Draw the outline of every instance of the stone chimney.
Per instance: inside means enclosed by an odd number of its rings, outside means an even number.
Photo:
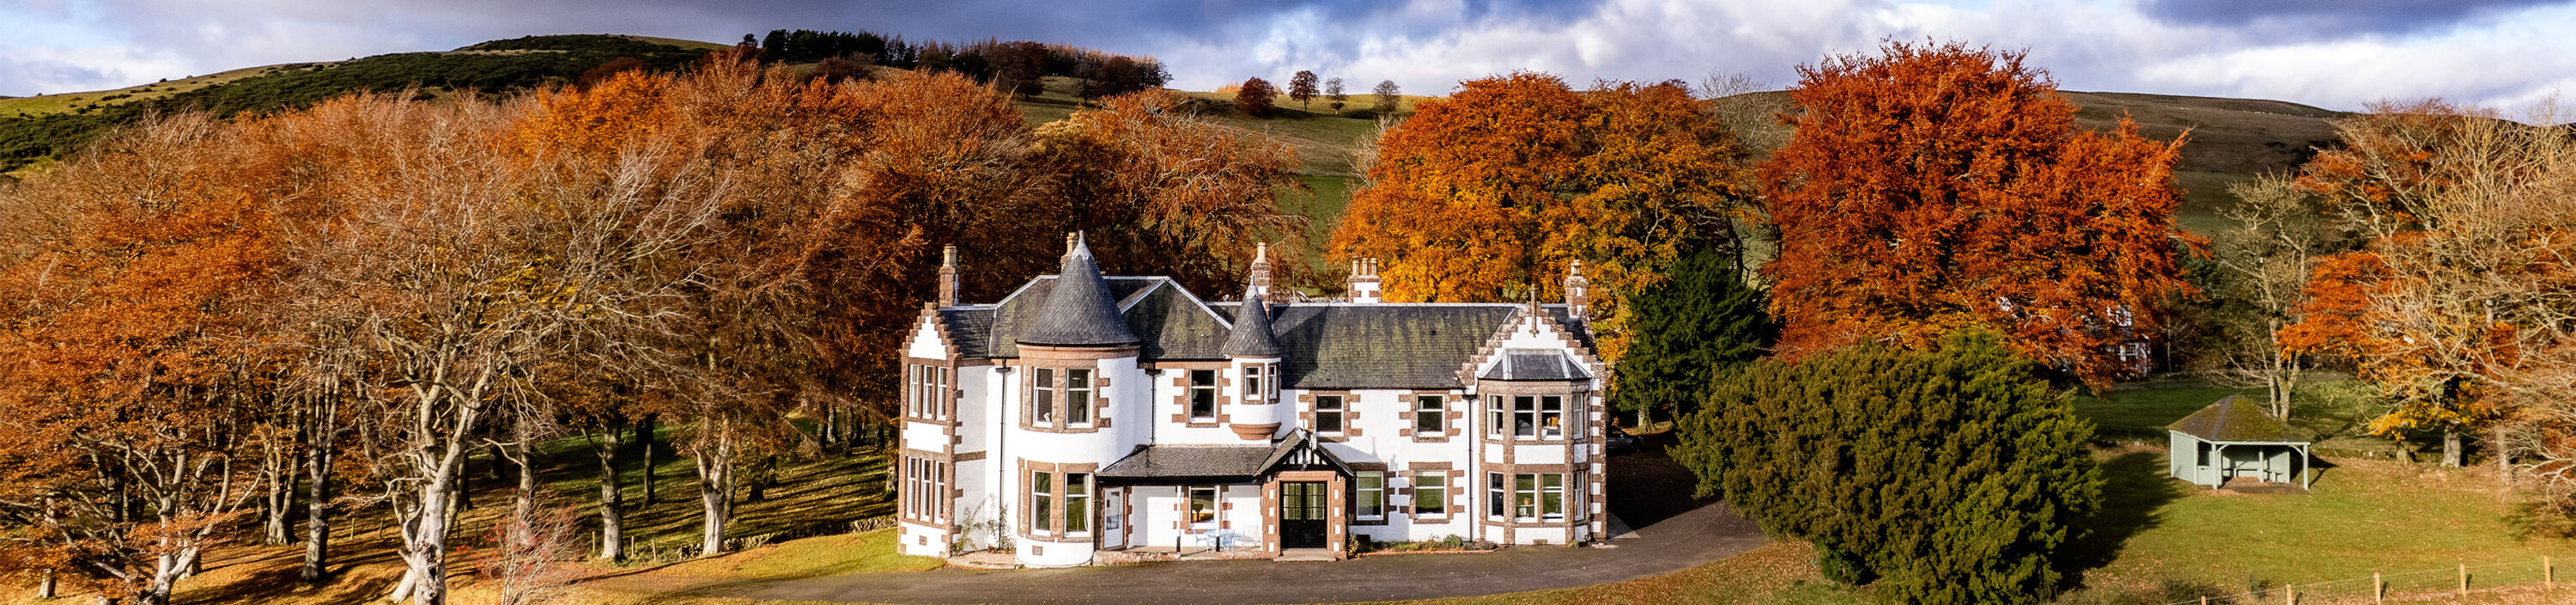
[[[1588,281],[1582,274],[1582,262],[1578,259],[1571,261],[1568,273],[1563,285],[1563,290],[1569,317],[1578,322],[1588,322],[1589,301],[1588,292]]]
[[[1382,301],[1382,283],[1378,273],[1378,260],[1374,258],[1362,258],[1353,260],[1347,290],[1350,302],[1357,303],[1376,303]]]
[[[936,295],[936,304],[941,307],[956,306],[959,302],[958,249],[952,244],[944,246],[942,263],[938,270],[938,283]]]
[[[1272,268],[1267,255],[1267,242],[1257,243],[1255,257],[1248,268],[1249,278],[1249,286],[1245,295],[1247,301],[1257,297],[1274,304],[1281,302],[1278,294],[1274,292]]]

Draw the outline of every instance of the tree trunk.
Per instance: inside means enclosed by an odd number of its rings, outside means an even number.
[[[828,450],[837,448],[841,445],[838,440],[838,427],[840,419],[840,407],[827,401],[822,404],[823,409],[822,420],[819,433],[819,440],[822,447]]]
[[[735,455],[730,432],[730,421],[722,419],[701,419],[700,432],[717,431],[711,435],[702,434],[700,439],[714,439],[713,443],[702,444],[692,448],[702,505],[702,556],[715,556],[724,552],[724,538],[733,507],[734,472],[733,468]],[[719,424],[715,427],[702,426],[709,423]]]
[[[263,544],[272,546],[288,544],[291,540],[291,519],[294,497],[294,488],[298,480],[296,464],[291,462],[275,470],[267,493],[262,496],[263,520]]]
[[[536,461],[537,449],[533,432],[525,421],[512,424],[513,440],[517,445],[519,456],[515,459],[518,479],[513,499],[512,519],[520,527],[533,527],[535,522],[537,475],[533,468]],[[499,465],[500,460],[496,458],[495,465]],[[494,451],[499,452],[500,448],[496,446]]]
[[[316,583],[325,578],[330,528],[328,514],[330,471],[334,462],[333,453],[338,433],[336,421],[337,400],[331,399],[319,404],[314,418],[312,442],[306,452],[305,471],[307,475],[306,542],[299,578],[308,583]]]
[[[626,424],[622,418],[611,418],[592,440],[593,449],[600,464],[599,484],[601,528],[600,557],[609,561],[622,563],[625,558],[622,530],[622,491],[617,471],[617,461],[624,444],[622,439]]]
[[[2448,468],[2457,468],[2463,465],[2463,448],[2462,437],[2456,428],[2445,428],[2443,432],[2443,449],[2441,466]]]
[[[2492,436],[2488,448],[2495,459],[2499,478],[2509,482],[2513,480],[2515,474],[2511,462],[2511,457],[2506,448],[2507,440],[2506,428],[2500,421],[2493,429]]]
[[[656,503],[656,489],[657,461],[655,454],[656,445],[657,415],[645,415],[638,424],[638,438],[642,447],[644,505],[650,506]]]
[[[392,600],[400,601],[406,595],[417,605],[444,605],[445,593],[447,542],[452,516],[448,513],[451,494],[457,493],[465,474],[461,461],[440,477],[434,477],[419,488],[420,507],[412,516],[413,531],[409,532],[409,540],[403,556],[409,568],[407,581]],[[460,451],[455,457],[463,458]]]

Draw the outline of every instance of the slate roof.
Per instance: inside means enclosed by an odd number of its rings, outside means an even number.
[[[1281,357],[1283,350],[1274,336],[1268,304],[1254,294],[1248,286],[1244,302],[1240,303],[1221,353],[1227,357],[1264,358]]]
[[[1033,326],[1017,335],[1016,343],[1073,346],[1098,346],[1132,344],[1141,342],[1123,319],[1107,284],[1100,274],[1096,261],[1078,234],[1071,241],[1055,286],[1047,295]]]
[[[1191,445],[1158,444],[1147,446],[1097,471],[1099,477],[1128,479],[1222,477],[1247,477],[1261,474],[1274,448],[1270,445]]]
[[[1410,388],[1419,389],[1463,388],[1458,372],[1522,305],[1506,303],[1294,303],[1269,307],[1269,332],[1282,360],[1283,387],[1302,389]],[[1234,331],[1238,302],[1206,303],[1164,277],[1106,277],[1101,280],[1123,323],[1140,344],[1140,360],[1223,360]],[[1060,277],[1041,275],[997,304],[943,307],[938,311],[960,354],[967,358],[1017,358],[1019,335],[1033,329]],[[1593,341],[1585,325],[1572,322],[1564,305],[1540,305],[1542,311],[1570,330],[1587,348]],[[1579,379],[1585,371],[1580,365],[1564,370]]]
[[[1589,378],[1577,361],[1568,357],[1563,351],[1555,349],[1507,349],[1499,357],[1496,364],[1487,370],[1480,378],[1490,380],[1537,381],[1569,381]]]
[[[1303,389],[1395,388],[1462,388],[1458,372],[1520,307],[1512,304],[1435,304],[1327,303],[1286,305],[1274,312],[1273,327],[1285,351],[1281,370],[1287,387]]]
[[[2231,395],[2168,426],[2172,430],[2215,442],[2273,442],[2302,443],[2309,442],[2307,438],[2292,431],[2286,424],[2274,417],[2262,406],[2239,395]]]
[[[1347,466],[1325,449],[1313,446],[1311,434],[1298,429],[1276,443],[1261,445],[1195,445],[1165,444],[1147,445],[1095,472],[1101,479],[1130,481],[1164,479],[1244,478],[1259,476],[1276,467],[1302,449],[1310,450],[1326,464],[1347,470]]]

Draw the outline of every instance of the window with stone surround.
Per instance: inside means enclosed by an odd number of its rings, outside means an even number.
[[[1212,527],[1216,526],[1218,506],[1218,488],[1211,486],[1187,487],[1190,524],[1194,527]]]
[[[1091,424],[1092,380],[1092,369],[1075,368],[1067,370],[1065,394],[1062,402],[1065,407],[1064,414],[1069,425],[1087,425]]]
[[[1314,419],[1314,430],[1317,434],[1330,435],[1337,435],[1344,432],[1344,397],[1339,395],[1317,395],[1315,399],[1313,415]]]
[[[1509,518],[1522,521],[1554,521],[1563,519],[1565,510],[1565,475],[1558,473],[1489,473],[1489,504],[1486,517],[1496,519]]]
[[[1050,425],[1055,424],[1057,401],[1059,397],[1056,382],[1056,370],[1052,368],[1036,368],[1033,372],[1033,381],[1032,386],[1034,393],[1032,408],[1033,424]]]
[[[1217,415],[1218,397],[1217,370],[1189,370],[1189,401],[1188,418],[1194,421],[1214,421]]]
[[[1430,436],[1442,433],[1445,426],[1443,415],[1445,404],[1445,398],[1437,395],[1415,397],[1415,436]]]
[[[1385,471],[1356,471],[1354,479],[1354,489],[1356,503],[1354,507],[1356,517],[1365,520],[1376,520],[1384,518],[1385,504]]]
[[[1448,470],[1423,470],[1414,472],[1412,481],[1413,499],[1413,511],[1416,516],[1445,516],[1447,505],[1446,482]]]

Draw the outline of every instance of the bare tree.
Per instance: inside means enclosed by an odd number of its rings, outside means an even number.
[[[2281,333],[2295,322],[2309,274],[2330,242],[2321,210],[2313,197],[2289,176],[2269,175],[2229,187],[2239,202],[2221,213],[2235,225],[2218,233],[2212,241],[2213,264],[2219,273],[2205,291],[2216,304],[2211,313],[2220,333],[2202,371],[2227,384],[2266,387],[2268,407],[2274,416],[2287,421],[2292,410],[2292,398],[2306,370],[2306,353],[2283,342]]]

